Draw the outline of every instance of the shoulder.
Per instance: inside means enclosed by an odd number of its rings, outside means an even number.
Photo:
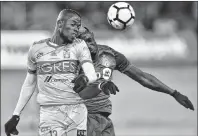
[[[84,40],[77,38],[73,41],[78,44],[79,44],[83,42]]]
[[[110,47],[107,45],[105,45],[97,44],[99,52],[102,53],[102,52],[106,53],[104,52],[112,54],[114,57],[115,55],[115,50]]]
[[[87,47],[88,49],[88,47],[85,41],[81,39],[76,38],[74,41],[73,46],[76,48],[82,48]]]
[[[99,50],[108,51],[108,52],[112,52],[115,56],[118,55],[123,54],[119,52],[107,45],[98,45]]]
[[[86,42],[84,40],[77,38],[74,40],[74,45],[86,45]]]
[[[48,39],[44,39],[37,41],[36,40],[33,44],[33,46],[36,45],[45,43],[51,40],[49,39],[51,38],[46,38]]]
[[[111,50],[112,48],[107,45],[105,45],[97,44],[99,49],[106,49]]]
[[[30,47],[29,51],[34,52],[43,47],[44,46],[46,46],[46,42],[50,41],[50,38],[46,38],[48,39],[44,39],[37,41],[35,41]]]
[[[117,64],[123,63],[128,61],[128,60],[125,56],[125,55],[106,45],[98,45],[99,51],[100,52],[105,52],[109,53],[113,55],[115,59]]]

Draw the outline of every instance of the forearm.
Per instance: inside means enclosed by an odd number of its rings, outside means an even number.
[[[98,83],[93,83],[91,84],[90,84],[83,89],[83,90],[79,92],[79,96],[85,100],[86,99],[90,99],[96,97],[101,91],[98,87]]]
[[[36,78],[31,76],[33,75],[27,74],[26,78],[22,86],[19,98],[15,109],[13,115],[20,115],[22,111],[30,99],[36,87],[36,80],[33,78]]]
[[[131,65],[124,71],[124,75],[125,74],[142,85],[145,87],[146,87],[155,91],[161,92],[169,94],[172,94],[175,90],[172,89],[163,83],[155,77],[149,74],[144,72],[137,68]]]
[[[155,77],[147,73],[146,72],[144,76],[145,76],[143,83],[142,81],[142,85],[150,89],[160,92],[168,94],[171,94],[176,91],[174,90],[168,86],[163,83]]]

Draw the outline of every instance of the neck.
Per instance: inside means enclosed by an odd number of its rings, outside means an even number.
[[[69,41],[68,37],[67,37],[62,34],[60,34],[60,40],[61,44],[68,44],[74,42],[70,40]]]
[[[70,41],[59,33],[60,32],[58,32],[54,34],[51,39],[52,42],[60,46],[63,44],[73,43]]]
[[[61,45],[63,43],[63,39],[60,37],[60,33],[58,32],[57,32],[53,34],[51,40],[51,42],[56,43],[54,44]]]

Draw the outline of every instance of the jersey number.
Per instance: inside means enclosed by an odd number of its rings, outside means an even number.
[[[57,136],[57,131],[56,130],[52,130],[51,132],[51,136]]]
[[[109,68],[104,68],[101,73],[99,72],[97,72],[97,76],[99,80],[99,78],[104,78],[105,80],[109,80],[111,76],[112,72],[113,71]]]

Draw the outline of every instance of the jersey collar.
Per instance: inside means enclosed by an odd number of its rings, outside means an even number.
[[[60,48],[59,47],[68,45],[69,44],[65,44],[59,45],[54,43],[49,40],[49,41],[46,42],[48,46],[49,46],[56,49],[56,48]]]

